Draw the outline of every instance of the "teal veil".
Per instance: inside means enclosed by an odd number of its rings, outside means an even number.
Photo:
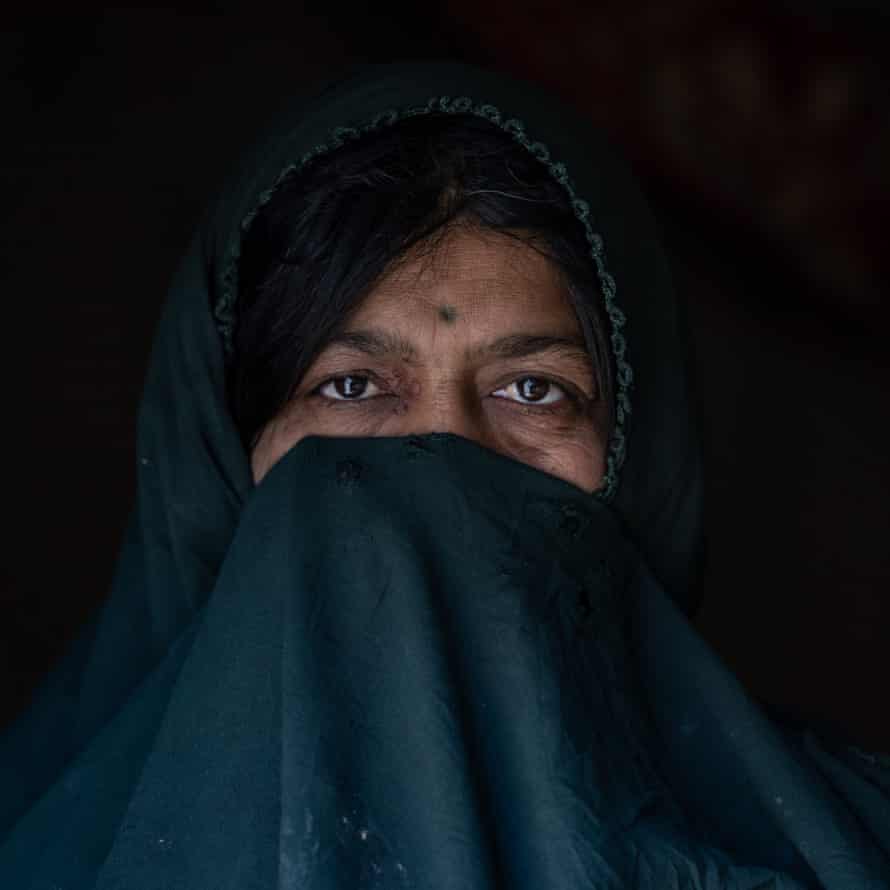
[[[890,768],[810,729],[779,723],[754,702],[688,621],[701,596],[703,537],[701,461],[688,377],[686,336],[650,215],[628,173],[586,121],[536,86],[444,61],[366,67],[298,99],[256,147],[207,213],[175,276],[157,332],[138,419],[138,495],[109,598],[0,742],[0,886],[22,890],[376,888],[816,888],[871,890],[890,887]],[[512,135],[562,183],[587,234],[602,293],[616,373],[616,419],[604,488],[595,495],[456,436],[302,440],[256,486],[226,402],[226,366],[235,318],[239,250],[243,233],[283,176],[357,136],[430,111],[482,116]]]

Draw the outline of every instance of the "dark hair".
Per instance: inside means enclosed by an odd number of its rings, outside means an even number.
[[[613,378],[602,295],[583,227],[574,214],[567,194],[542,163],[496,125],[471,115],[428,114],[409,118],[322,155],[298,173],[285,178],[253,220],[242,244],[233,356],[229,379],[231,409],[246,447],[251,447],[264,426],[284,405],[322,348],[378,281],[413,247],[434,250],[439,239],[454,225],[469,225],[519,238],[555,261],[581,326],[597,374],[596,386],[609,407],[611,433]]]

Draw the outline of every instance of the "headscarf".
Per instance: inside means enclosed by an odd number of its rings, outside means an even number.
[[[884,767],[808,731],[780,726],[755,703],[688,621],[700,597],[702,538],[701,462],[689,389],[685,332],[650,215],[625,168],[584,119],[533,85],[458,63],[371,65],[298,99],[253,151],[203,219],[173,281],[155,339],[139,417],[137,498],[109,598],[0,744],[0,886],[20,888],[445,888],[876,888],[890,886],[890,781]],[[561,182],[588,239],[602,294],[616,374],[616,421],[603,490],[594,495],[456,436],[302,440],[256,487],[226,400],[226,370],[236,311],[238,260],[243,233],[285,176],[358,136],[427,112],[480,115],[510,134]]]

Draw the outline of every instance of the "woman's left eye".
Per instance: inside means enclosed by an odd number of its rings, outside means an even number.
[[[561,386],[546,378],[528,376],[513,381],[505,387],[492,393],[496,397],[509,399],[524,405],[547,405],[559,402],[566,398],[567,393]]]
[[[322,383],[315,392],[324,397],[334,401],[359,401],[368,399],[379,395],[379,388],[367,375],[352,374],[332,378]]]

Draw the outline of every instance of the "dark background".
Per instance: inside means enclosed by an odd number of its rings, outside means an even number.
[[[890,441],[886,422],[890,376],[887,356],[890,196],[890,23],[879,5],[815,3],[720,4],[711,0],[668,0],[659,4],[492,0],[353,8],[333,0],[278,9],[217,4],[189,10],[81,7],[77,15],[60,15],[36,4],[6,17],[2,34],[2,187],[5,493],[0,626],[0,719],[12,718],[66,642],[107,590],[134,483],[134,419],[152,331],[171,274],[204,205],[246,144],[294,89],[358,61],[449,56],[501,68],[541,81],[605,127],[633,163],[660,218],[692,324],[704,419],[710,555],[705,601],[695,623],[755,696],[799,717],[832,725],[863,747],[890,751],[890,536]]]

